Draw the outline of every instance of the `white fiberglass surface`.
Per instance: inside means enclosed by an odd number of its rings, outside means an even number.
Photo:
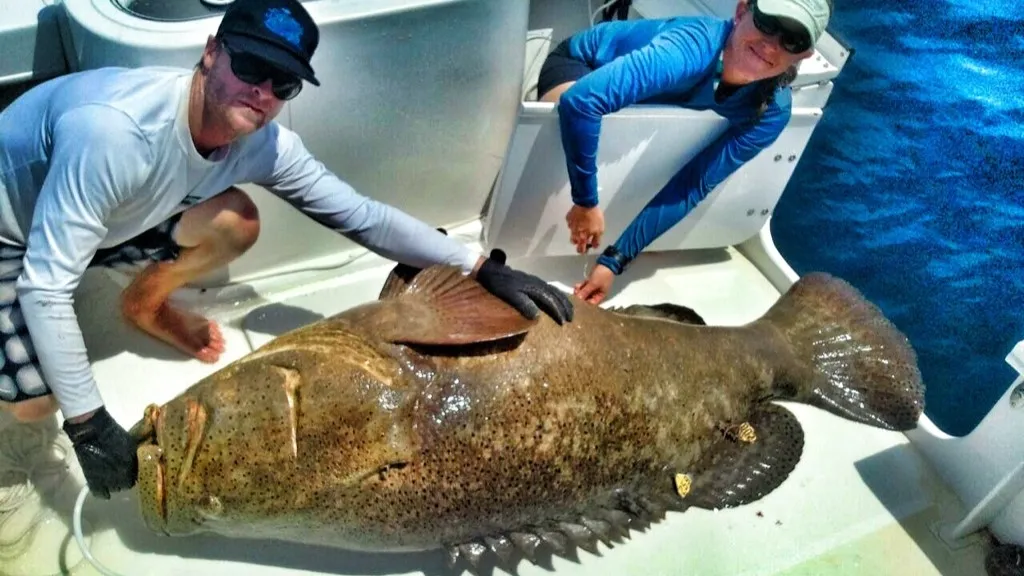
[[[639,574],[685,574],[714,575],[822,573],[822,566],[846,565],[850,574],[868,573],[853,568],[902,569],[900,573],[942,574],[934,565],[963,560],[951,552],[947,559],[929,531],[930,519],[956,511],[936,504],[949,501],[947,493],[903,435],[851,423],[809,406],[787,404],[805,428],[805,446],[800,463],[780,488],[758,502],[730,510],[669,513],[665,520],[610,547],[599,544],[599,555],[580,550],[575,558],[549,557],[537,566],[522,561],[516,568],[520,575]],[[83,323],[94,357],[96,375],[111,413],[125,426],[133,425],[148,403],[166,401],[203,377],[285,330],[375,298],[390,267],[382,261],[363,270],[275,294],[255,292],[262,303],[254,307],[251,301],[212,309],[224,330],[229,352],[216,366],[192,361],[126,327],[115,307],[117,291],[106,278],[91,277]],[[121,575],[218,575],[240,573],[257,576],[323,574],[352,575],[422,574],[435,575],[462,573],[465,565],[449,571],[440,551],[404,554],[367,554],[274,541],[239,540],[210,535],[177,538],[159,537],[144,528],[133,493],[120,493],[107,502],[88,498],[85,508],[86,532],[94,557]],[[780,295],[749,261],[731,249],[711,252],[642,254],[607,305],[670,302],[693,307],[710,324],[740,325],[761,315]],[[51,480],[38,482],[44,497],[37,503],[30,502],[9,521],[0,508],[0,553],[14,531],[29,524],[35,510],[47,513],[17,557],[3,556],[3,575],[49,574],[73,567],[72,574],[95,574],[82,559],[68,531],[73,500],[83,481],[72,456],[60,462],[59,453],[37,468]],[[512,263],[566,287],[583,277],[583,258],[568,257]],[[54,427],[34,431],[44,444]]]

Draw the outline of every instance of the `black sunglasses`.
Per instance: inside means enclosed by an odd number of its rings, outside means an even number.
[[[247,53],[233,50],[222,38],[221,43],[229,54],[231,71],[242,82],[253,85],[258,85],[270,78],[273,95],[280,100],[285,101],[295,98],[302,91],[303,84],[301,79],[293,75],[281,72],[263,60]]]
[[[755,26],[763,35],[770,37],[779,36],[780,46],[787,52],[794,55],[804,53],[812,47],[812,42],[809,34],[805,28],[795,21],[766,14],[760,11],[757,7],[756,2],[751,2],[752,14],[752,19]]]

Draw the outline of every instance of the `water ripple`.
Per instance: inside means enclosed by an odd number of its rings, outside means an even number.
[[[937,10],[934,3],[900,4],[898,10],[882,0],[865,0],[838,10],[831,27],[858,50],[839,77],[825,113],[774,215],[773,234],[783,254],[799,273],[822,269],[847,279],[880,306],[916,347],[926,383],[928,414],[944,431],[960,435],[972,430],[1016,376],[1003,359],[1024,332],[1024,276],[1018,269],[1024,258],[1024,61],[1017,57],[1024,45],[1024,18],[1008,19],[1002,0],[947,0],[948,10]]]

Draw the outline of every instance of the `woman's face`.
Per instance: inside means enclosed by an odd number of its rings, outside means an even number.
[[[791,66],[813,54],[813,46],[797,54],[792,53],[784,48],[781,34],[775,34],[770,36],[761,31],[754,22],[753,9],[744,2],[740,2],[737,6],[733,29],[723,55],[723,80],[733,84],[745,84],[777,76],[785,71]],[[799,24],[788,20],[779,20],[779,24],[797,32],[805,32]]]

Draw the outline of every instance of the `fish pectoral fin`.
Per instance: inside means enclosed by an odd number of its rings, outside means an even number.
[[[415,276],[423,270],[403,263],[398,263],[389,274],[379,295],[378,300],[382,300],[396,297],[404,293],[407,287],[413,280]],[[448,233],[445,228],[440,227],[436,230],[447,237]]]
[[[692,470],[681,471],[673,476],[676,492],[684,503],[709,510],[744,505],[758,500],[778,487],[790,474],[799,460],[803,446],[803,431],[798,421],[789,410],[774,404],[767,404],[753,413],[746,422],[729,428],[722,438],[711,447]]]
[[[393,268],[386,279],[378,298],[380,300],[394,298],[405,292],[408,286],[416,275],[423,270],[412,266],[400,263]]]
[[[670,303],[662,303],[653,305],[642,305],[638,304],[620,308],[610,308],[607,310],[620,314],[633,317],[654,318],[668,320],[686,324],[701,325],[707,325],[702,317],[692,309],[687,307]]]
[[[524,334],[538,321],[525,318],[514,308],[489,292],[474,279],[465,275],[457,268],[449,266],[432,266],[416,273],[407,285],[401,286],[406,281],[401,275],[406,273],[396,269],[388,281],[392,287],[385,286],[392,305],[375,308],[374,317],[368,318],[379,337],[396,344],[429,345],[466,345],[497,341]],[[402,294],[393,294],[400,289]]]

